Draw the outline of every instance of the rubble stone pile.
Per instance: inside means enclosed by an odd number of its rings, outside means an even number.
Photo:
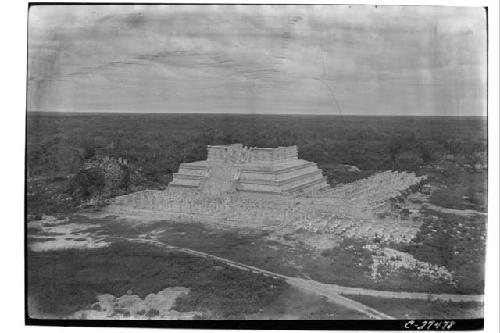
[[[98,301],[91,306],[91,309],[79,311],[73,314],[70,318],[73,319],[134,319],[138,320],[153,319],[171,320],[176,319],[191,319],[200,314],[196,312],[179,312],[172,309],[177,298],[189,294],[189,289],[181,287],[165,288],[156,294],[153,293],[149,294],[143,299],[129,291],[127,294],[117,297],[110,294],[105,294],[97,296]]]
[[[365,248],[369,249],[372,253],[373,263],[371,267],[372,270],[371,277],[374,281],[378,281],[390,278],[389,275],[399,271],[405,271],[415,275],[416,278],[427,278],[435,281],[439,280],[452,285],[456,284],[453,274],[444,267],[420,261],[416,259],[410,254],[389,248],[383,248],[373,245],[366,245]]]
[[[361,202],[367,205],[372,205],[383,202],[400,195],[404,191],[408,190],[411,186],[419,184],[427,178],[426,176],[418,177],[413,173],[390,171],[385,171],[366,178],[362,179],[327,190],[317,195],[320,197],[333,198],[342,198],[347,200]]]

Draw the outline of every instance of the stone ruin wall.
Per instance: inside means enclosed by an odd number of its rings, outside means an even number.
[[[233,144],[231,145],[207,146],[207,161],[210,162],[224,161],[226,162],[231,161],[237,163],[264,162],[272,163],[275,162],[280,162],[294,160],[298,160],[298,150],[297,146],[270,148],[247,147],[240,144]]]
[[[182,163],[173,181],[165,191],[141,191],[115,198],[108,208],[110,212],[125,213],[143,212],[147,214],[156,213],[174,218],[185,218],[202,222],[213,221],[251,226],[281,225],[286,227],[299,228],[314,232],[323,232],[342,235],[346,237],[360,237],[382,233],[386,237],[399,233],[396,238],[406,235],[411,235],[415,227],[398,220],[398,228],[394,228],[394,220],[381,222],[376,213],[388,208],[388,200],[399,197],[415,184],[419,184],[426,177],[418,177],[413,173],[385,171],[351,183],[331,188],[327,184],[322,172],[315,163],[297,159],[297,146],[272,148],[249,148],[239,144],[223,146],[208,146],[208,160],[191,163]],[[386,226],[380,229],[380,225]]]
[[[262,171],[258,169],[243,168],[243,171],[241,175],[240,180],[244,181],[249,180],[258,179],[275,180],[280,181],[284,180],[304,174],[309,174],[315,172],[320,171],[315,163],[311,162],[305,162],[307,163],[295,165],[287,169],[273,173]]]
[[[209,195],[193,190],[167,190],[163,191],[146,190],[115,198],[114,202],[109,207],[109,212],[119,213],[138,212],[151,212],[162,213],[173,218],[186,218],[203,222],[214,220],[221,222],[235,222],[242,225],[251,226],[278,225],[285,223],[291,225],[303,225],[328,220],[329,212],[320,207],[301,204],[300,198],[293,196],[283,196],[246,193],[231,193],[217,196]]]
[[[168,189],[164,191],[158,191],[150,190],[137,192],[119,197],[115,198],[114,202],[110,207],[112,211],[116,212],[125,211],[129,208],[140,210],[159,212],[163,212],[169,215],[183,217],[189,216],[203,219],[208,217],[220,220],[228,220],[239,221],[258,225],[268,223],[273,220],[277,220],[281,221],[286,220],[293,215],[294,207],[294,198],[273,196],[273,200],[269,200],[269,196],[263,195],[256,196],[237,193],[226,193],[222,195],[205,194],[205,193],[193,190],[170,190]]]
[[[325,191],[319,194],[315,195],[316,197],[331,198],[348,198],[354,202],[362,202],[370,205],[385,202],[390,199],[399,196],[401,192],[406,190],[412,186],[420,183],[426,180],[427,176],[417,176],[413,173],[386,171],[380,172],[367,178],[362,179],[349,183],[340,185]]]
[[[291,170],[286,172],[280,173],[277,174],[277,180],[281,181],[287,179],[291,177],[295,177],[305,173],[308,174],[313,173],[318,171],[322,172],[318,168],[316,164],[308,161],[308,165],[306,167],[299,170]]]
[[[323,232],[351,237],[381,237],[390,240],[410,240],[417,229],[408,222],[398,221],[398,228],[394,228],[394,220],[375,223],[377,210],[390,199],[399,196],[411,186],[421,183],[426,177],[418,177],[411,173],[383,172],[364,179],[329,190],[320,192],[315,195],[301,196],[270,195],[240,192],[217,195],[208,195],[192,189],[169,189],[162,191],[141,191],[115,198],[114,203],[109,206],[110,212],[123,213],[133,212],[156,213],[166,216],[204,222],[212,221],[247,226],[262,227],[279,225],[294,228],[301,228],[314,232]]]
[[[297,146],[270,148],[249,148],[239,144],[207,146],[207,160],[190,163],[181,163],[178,172],[173,175],[173,180],[168,187],[197,189],[204,193],[215,195],[225,192],[243,191],[278,194],[309,192],[329,187],[322,172],[315,163],[298,159],[298,151]]]
[[[180,174],[192,176],[199,176],[201,177],[206,176],[206,169],[195,168],[191,168],[184,166],[186,165],[181,164],[181,166],[179,169],[178,173]]]
[[[238,185],[238,190],[245,191],[286,193],[293,190],[294,193],[298,195],[305,190],[308,192],[314,192],[315,190],[319,190],[327,186],[326,181],[323,176],[321,170],[319,170],[313,174],[305,174],[304,176],[288,181],[269,184],[247,180],[245,181],[240,179],[240,183]],[[300,190],[300,187],[305,187],[305,189]],[[274,182],[277,179],[273,179]]]

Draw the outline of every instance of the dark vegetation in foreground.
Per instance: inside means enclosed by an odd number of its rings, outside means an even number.
[[[483,318],[483,304],[476,302],[455,302],[435,300],[394,299],[380,298],[370,296],[351,295],[348,297],[374,308],[398,319],[424,319],[428,320],[437,319],[472,319]]]
[[[369,319],[368,317],[355,311],[346,309],[327,301],[326,297],[309,294],[294,288],[290,288],[281,294],[270,304],[266,306],[257,314],[248,316],[247,319],[252,320],[298,320],[302,319],[313,320],[329,320],[333,319],[338,320]]]
[[[165,231],[159,236],[159,240],[167,244],[191,249],[212,254],[286,275],[310,278],[321,282],[372,289],[440,293],[483,294],[484,280],[482,266],[484,262],[484,241],[480,244],[480,226],[474,227],[475,238],[455,241],[456,230],[450,226],[444,230],[449,233],[427,235],[429,229],[425,228],[418,237],[418,241],[406,247],[388,244],[387,245],[410,253],[420,260],[444,266],[457,271],[458,283],[456,287],[443,282],[417,278],[409,272],[403,271],[392,274],[390,279],[383,280],[376,283],[370,278],[372,259],[370,251],[364,249],[365,241],[353,239],[345,239],[335,248],[322,251],[321,256],[309,248],[296,242],[293,247],[288,247],[279,242],[265,238],[266,232],[241,233],[235,230],[216,230],[197,223],[169,223],[162,226]]]
[[[450,161],[440,162],[438,166],[428,170],[421,170],[430,176],[430,182],[439,187],[430,195],[430,203],[447,208],[458,209],[470,209],[482,212],[487,212],[487,169],[480,172],[471,172],[459,167]]]
[[[348,182],[364,177],[378,170],[396,169],[410,171],[417,171],[446,157],[454,165],[459,164],[469,169],[486,164],[486,118],[420,117],[356,117],[198,114],[59,114],[29,113],[27,119],[28,208],[32,214],[70,211],[85,202],[99,202],[109,197],[146,188],[165,188],[180,163],[206,159],[206,144],[227,144],[239,142],[249,146],[272,147],[283,145],[298,145],[300,158],[319,163],[331,185]],[[483,204],[485,189],[470,187],[478,183],[477,179],[467,180],[460,174],[449,182],[462,183],[462,192],[470,198],[470,206],[480,210]],[[354,173],[339,165],[356,165],[362,171]],[[440,196],[436,193],[435,200],[445,201],[455,189]],[[448,177],[453,177],[458,171],[444,170]],[[117,162],[121,158],[127,160],[126,164]]]
[[[394,244],[393,247],[411,254],[418,260],[446,267],[449,271],[453,271],[457,280],[457,291],[466,294],[484,294],[484,271],[486,240],[486,217],[480,216],[466,217],[448,214],[442,214],[434,212],[431,216],[426,217],[424,222],[416,236],[408,245],[400,245]]]
[[[370,252],[363,247],[365,242],[354,239],[346,239],[335,248],[322,251],[320,255],[308,247],[300,244],[300,235],[293,234],[284,236],[289,242],[299,237],[290,247],[280,242],[266,238],[267,232],[253,230],[213,229],[201,223],[177,223],[170,221],[162,221],[133,224],[110,216],[97,219],[92,219],[79,215],[69,216],[68,223],[96,224],[94,228],[87,228],[86,232],[99,234],[109,241],[115,241],[117,237],[136,238],[140,235],[155,230],[163,230],[158,239],[166,244],[205,252],[289,276],[308,277],[326,283],[334,283],[346,286],[363,287],[371,289],[443,293],[482,294],[484,286],[485,234],[485,217],[468,218],[445,214],[441,214],[439,219],[427,217],[420,231],[409,245],[393,244],[381,244],[413,255],[418,260],[444,266],[450,271],[454,271],[457,282],[456,287],[440,282],[420,278],[416,284],[415,276],[404,272],[394,272],[390,278],[376,283],[370,278],[372,260]],[[50,233],[31,230],[30,234],[51,237]],[[28,243],[34,240],[28,237]]]
[[[67,250],[54,252],[28,253],[28,294],[31,316],[41,316],[63,317],[83,309],[88,309],[96,300],[97,295],[108,293],[117,296],[125,295],[129,290],[143,298],[150,293],[156,293],[164,288],[180,286],[190,288],[191,292],[186,296],[178,299],[174,307],[178,312],[197,311],[202,313],[201,319],[242,319],[251,315],[258,319],[263,309],[271,309],[276,316],[287,312],[287,306],[293,307],[298,311],[291,311],[300,319],[313,319],[332,313],[353,318],[363,318],[358,313],[347,310],[326,302],[318,297],[307,297],[312,308],[300,310],[300,306],[296,304],[277,302],[284,294],[293,296],[297,291],[282,281],[261,275],[239,270],[204,258],[199,258],[176,252],[169,252],[152,246],[122,242],[113,244],[108,248],[88,250]],[[297,301],[301,298],[294,296]]]
[[[190,288],[192,292],[176,304],[176,309],[180,311],[202,311],[214,318],[240,318],[245,315],[258,312],[261,307],[268,304],[288,287],[284,282],[263,276],[241,271],[234,268],[223,266],[210,260],[193,257],[185,254],[169,252],[146,245],[127,243],[117,243],[108,248],[82,251],[71,250],[49,253],[29,253],[29,271],[28,275],[29,295],[41,313],[67,315],[81,309],[88,309],[96,300],[96,295],[109,293],[118,296],[124,295],[129,290],[143,298],[150,293],[156,293],[164,288],[179,286]]]

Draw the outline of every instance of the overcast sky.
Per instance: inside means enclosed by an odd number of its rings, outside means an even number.
[[[28,111],[109,112],[150,112],[283,113],[397,115],[486,115],[486,26],[485,11],[481,8],[406,6],[160,6],[133,5],[122,6],[33,6],[29,10]]]

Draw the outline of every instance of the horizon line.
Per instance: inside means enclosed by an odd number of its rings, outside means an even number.
[[[316,113],[261,113],[239,112],[146,112],[124,111],[45,111],[26,110],[26,114],[61,114],[90,115],[94,114],[107,115],[118,114],[125,115],[123,114],[134,115],[243,115],[266,116],[322,116],[345,117],[358,117],[362,116],[381,117],[465,117],[478,117],[487,118],[489,115],[461,115],[457,114],[449,115],[434,115],[412,114],[372,114],[364,113],[342,114]]]

